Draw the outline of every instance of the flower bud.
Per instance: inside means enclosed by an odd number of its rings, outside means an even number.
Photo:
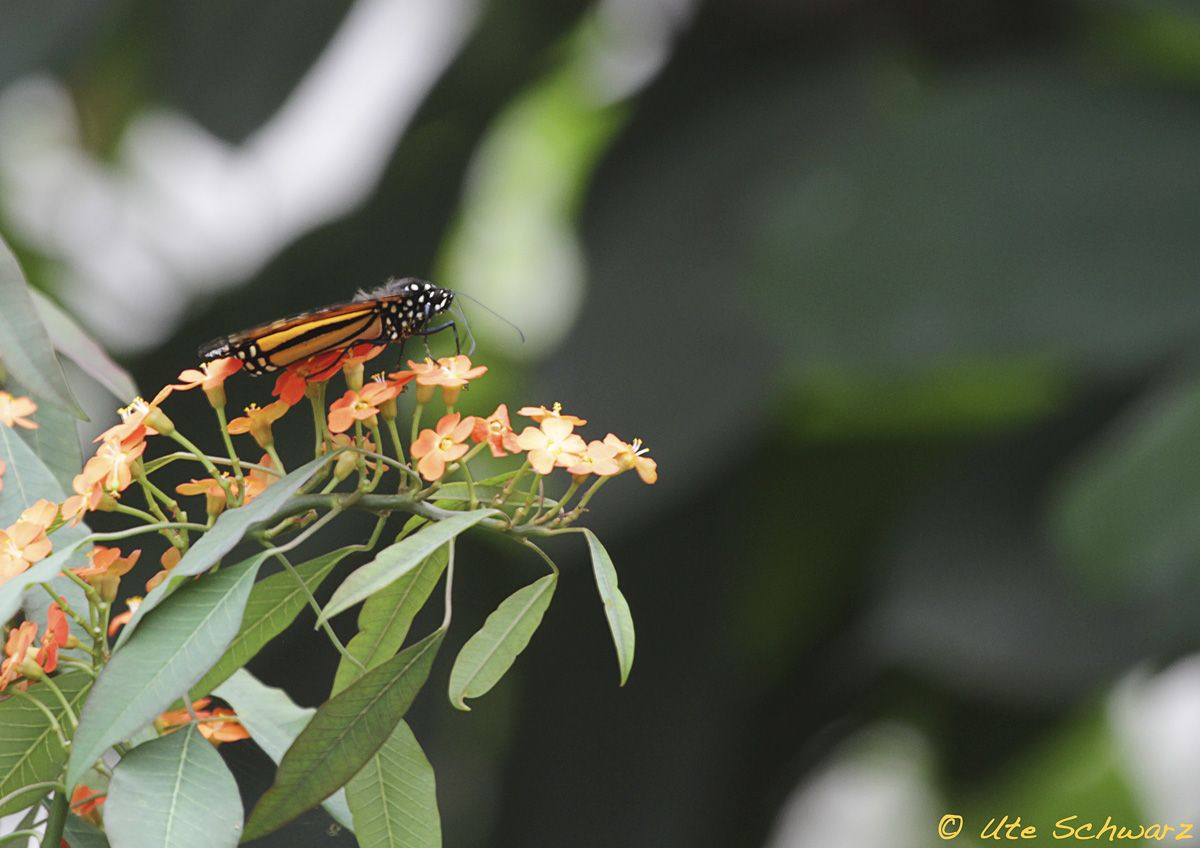
[[[106,573],[97,576],[94,580],[93,584],[96,588],[102,600],[111,603],[116,597],[120,580],[120,576]]]
[[[150,407],[143,420],[150,427],[158,433],[165,436],[171,435],[175,430],[175,426],[169,417],[161,410],[156,407]]]
[[[343,366],[343,374],[348,388],[356,392],[360,391],[363,387],[364,375],[364,365],[362,360],[356,359],[349,359]]]
[[[355,452],[347,450],[339,454],[336,460],[333,473],[336,480],[340,482],[344,480],[352,474],[357,468],[358,456]]]
[[[226,395],[222,382],[212,386],[205,386],[204,391],[211,407],[215,409],[221,409],[226,405],[227,401]]]

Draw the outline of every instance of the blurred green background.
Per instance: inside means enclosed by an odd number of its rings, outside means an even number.
[[[12,2],[0,7],[0,226],[36,282],[94,330],[150,393],[194,362],[198,342],[412,273],[468,293],[523,327],[529,341],[467,304],[489,374],[470,394],[467,411],[488,413],[498,401],[562,404],[591,420],[587,434],[645,438],[662,473],[653,489],[626,478],[606,488],[591,521],[610,548],[638,624],[638,663],[622,691],[582,547],[554,547],[567,578],[532,645],[498,689],[461,715],[444,700],[445,663],[411,717],[436,771],[447,846],[745,846],[847,848],[933,846],[942,813],[964,814],[969,846],[989,817],[1018,814],[1048,835],[1057,819],[1200,822],[1200,462],[1200,284],[1200,10],[1173,0],[873,0],[509,0],[329,0]],[[465,551],[455,634],[460,641],[539,565],[484,541]],[[307,706],[326,696],[334,651],[299,624],[250,667]],[[350,844],[317,811],[264,845]],[[262,791],[273,773],[268,759],[244,745],[223,747],[249,796]],[[236,402],[266,399],[269,383],[238,380]],[[90,397],[97,428],[111,419],[116,398]]]

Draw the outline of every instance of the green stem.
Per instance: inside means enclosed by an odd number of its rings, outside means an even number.
[[[424,405],[418,402],[414,406],[411,428],[410,441],[410,451],[413,444],[417,441]]]
[[[273,443],[265,448],[266,453],[270,456],[274,466],[278,469],[280,474],[286,474],[285,468],[275,448]]]
[[[309,383],[305,393],[310,402],[314,417],[314,426],[315,438],[314,455],[318,455],[329,445],[331,440],[328,429],[325,409],[326,383]]]
[[[244,502],[245,492],[243,481],[244,476],[240,458],[233,444],[228,428],[228,424],[224,406],[214,407],[220,429],[233,471],[237,487],[236,501],[238,505]]]
[[[78,720],[69,702],[65,697],[62,692],[49,676],[44,676],[39,678],[39,682],[50,690],[63,708],[68,719],[69,719],[72,729],[78,727]]]
[[[448,631],[452,615],[452,594],[455,559],[455,539],[452,538],[448,544],[448,559],[446,571],[446,576],[444,608],[444,614],[443,621],[440,628],[443,632]]]
[[[69,808],[69,798],[66,791],[57,791],[49,808],[49,815],[41,845],[48,847],[61,845]]]
[[[154,459],[148,462],[144,466],[147,474],[151,474],[160,468],[180,460],[198,461],[197,457],[189,452],[173,452]],[[258,464],[246,462],[243,460],[239,463],[243,471],[250,469],[257,470],[277,476],[282,476],[278,471]],[[206,455],[206,459],[215,464],[224,465],[233,465],[229,458]]]
[[[27,841],[31,838],[43,839],[43,834],[37,830],[31,829],[22,829],[0,836],[0,845],[19,842],[23,840]],[[48,842],[42,841],[38,845],[49,844]],[[58,797],[56,794],[56,803]]]
[[[296,570],[287,557],[280,553],[274,557],[281,562],[304,594],[308,604],[320,621],[320,625],[333,645],[343,657],[361,670],[365,668],[362,662],[351,654],[335,633],[328,621],[321,619],[321,608],[303,578]]]
[[[62,610],[82,627],[90,633],[90,627],[74,609],[62,598],[61,599],[49,583],[40,583],[39,585],[49,594],[53,601],[59,605]]]
[[[544,550],[527,538],[522,538],[519,543],[534,550],[546,563],[550,568],[553,574],[557,576],[560,572],[558,567]]]
[[[603,477],[598,477],[594,483],[587,490],[582,497],[575,511],[580,511],[586,508],[591,499],[596,493],[611,477],[605,476]]]
[[[57,717],[51,709],[29,693],[20,689],[13,688],[8,690],[8,694],[27,701],[32,704],[43,713],[46,717],[59,740],[60,744],[65,751],[70,750],[70,743]]]
[[[0,808],[2,808],[11,802],[27,794],[41,790],[50,790],[63,791],[64,787],[62,783],[58,781],[42,781],[40,782],[32,783],[19,788],[10,793],[0,797]]]
[[[174,430],[169,436],[198,459],[212,477],[219,485],[226,496],[227,503],[232,505],[234,500],[228,483],[209,459],[197,446],[184,436],[178,430]]]
[[[388,429],[391,441],[397,455],[398,461],[403,465],[406,461],[406,455],[403,448],[395,418],[386,420],[386,425]],[[382,445],[380,445],[380,449],[382,452]]]

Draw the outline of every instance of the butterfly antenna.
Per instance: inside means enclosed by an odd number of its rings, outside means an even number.
[[[464,297],[470,300],[515,330],[519,336],[522,343],[526,342],[525,335],[518,325],[504,317],[477,299],[464,292],[455,291],[456,297]],[[463,313],[464,318],[465,323],[465,313]]]
[[[473,356],[476,348],[476,341],[465,311],[456,299],[453,304],[453,308],[461,319],[463,323],[465,331],[469,341],[469,349],[466,356]]]

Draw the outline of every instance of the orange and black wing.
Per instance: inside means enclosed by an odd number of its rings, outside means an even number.
[[[232,356],[242,359],[249,374],[259,374],[274,371],[321,353],[334,350],[343,350],[360,343],[378,343],[387,339],[381,304],[378,300],[363,300],[324,308],[288,317],[216,340],[200,348],[200,355],[204,360]]]

